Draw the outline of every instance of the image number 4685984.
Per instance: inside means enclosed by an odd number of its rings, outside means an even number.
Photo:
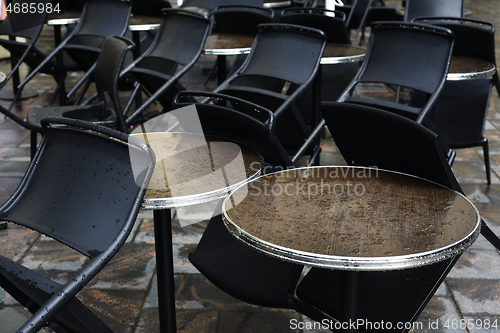
[[[33,28],[43,23],[48,14],[57,15],[62,14],[62,11],[60,3],[47,0],[15,0],[5,4],[5,9],[7,16],[2,24],[8,24],[11,26],[12,32],[16,33]]]

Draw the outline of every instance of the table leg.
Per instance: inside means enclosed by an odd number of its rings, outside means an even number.
[[[158,302],[159,310],[160,332],[176,332],[176,321],[175,300],[174,277],[172,243],[171,209],[164,209],[162,210],[154,210],[154,222],[155,244],[156,253],[157,273]]]
[[[359,286],[358,284],[359,272],[355,271],[344,271],[342,275],[342,286],[341,303],[343,306],[341,312],[341,320],[343,324],[344,332],[357,333],[357,330],[355,325],[357,321],[359,305]]]
[[[226,57],[225,55],[218,55],[217,58],[217,85],[218,85],[225,81],[227,73]]]
[[[19,68],[11,77],[12,81],[12,90],[8,89],[4,89],[0,94],[0,99],[5,100],[14,100],[15,96],[19,93],[19,88],[18,87],[20,83]],[[35,97],[39,94],[36,91],[23,89],[21,96],[17,99],[22,100]],[[17,65],[18,59],[15,55],[11,53],[10,56],[11,69],[14,69]],[[14,41],[17,39],[13,36],[10,36],[9,39]]]

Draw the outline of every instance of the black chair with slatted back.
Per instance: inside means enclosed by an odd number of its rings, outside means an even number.
[[[459,192],[462,191],[442,151],[442,141],[436,134],[420,124],[401,116],[379,109],[355,104],[331,102],[323,104],[321,110],[327,125],[338,148],[348,164],[355,166],[368,166],[410,174],[435,182]],[[359,317],[369,322],[383,322],[392,324],[392,328],[383,332],[408,332],[411,325],[398,329],[397,323],[411,323],[415,321],[455,263],[458,258],[453,258],[433,265],[401,270],[376,272],[362,271],[358,272],[360,290]],[[342,271],[316,268],[312,268],[298,286],[297,295],[301,300],[318,308],[334,318],[339,318],[341,311],[340,307]],[[500,241],[483,221],[481,233],[498,248]],[[368,327],[363,327],[359,332],[376,332]]]
[[[441,93],[434,106],[434,110],[429,117],[434,125],[436,130],[450,148],[457,149],[481,146],[483,150],[483,154],[486,174],[487,184],[491,184],[491,176],[489,156],[489,143],[484,134],[492,88],[495,87],[498,95],[500,96],[500,83],[498,74],[495,70],[495,74],[491,77],[455,81],[447,80]],[[448,17],[422,18],[415,20],[417,22],[439,26],[449,29],[453,32],[455,39],[453,51],[453,56],[464,56],[485,61],[496,67],[495,45],[494,41],[495,29],[492,23],[480,20]]]
[[[20,328],[18,332],[36,332],[46,326],[57,332],[112,332],[94,313],[75,297],[106,265],[125,242],[135,223],[155,164],[155,157],[151,149],[143,142],[120,132],[87,122],[62,118],[47,118],[42,121],[44,135],[40,148],[16,191],[0,209],[0,219],[24,226],[56,240],[90,259],[67,282],[56,282],[0,254],[0,286],[34,315]]]

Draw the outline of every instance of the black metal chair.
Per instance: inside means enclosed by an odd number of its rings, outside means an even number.
[[[401,116],[382,110],[366,106],[334,102],[321,105],[323,116],[335,142],[346,161],[350,165],[375,167],[410,174],[430,180],[460,192],[462,191],[442,151],[442,142],[436,134],[422,125]],[[357,273],[359,290],[359,317],[369,322],[379,322],[392,323],[392,329],[383,332],[409,332],[409,326],[397,329],[397,323],[410,323],[415,321],[455,263],[458,258],[452,258],[437,264],[404,270],[377,272],[369,272],[365,271]],[[303,301],[316,307],[334,318],[339,318],[341,312],[340,303],[343,271],[312,268],[297,287],[297,296]],[[500,241],[483,222],[482,234],[499,249]],[[367,328],[362,328],[359,332],[375,332]]]
[[[464,17],[464,5],[463,0],[406,0],[404,20],[408,22],[420,17]]]
[[[91,259],[65,283],[58,283],[4,256],[0,256],[0,286],[34,315],[20,328],[18,332],[36,332],[43,327],[49,327],[56,332],[112,332],[94,313],[75,297],[80,290],[99,273],[122,246],[132,229],[153,170],[155,159],[153,152],[145,143],[120,132],[93,124],[70,119],[48,118],[42,121],[44,134],[42,143],[24,178],[16,191],[0,209],[0,219],[33,229],[60,242]]]
[[[99,55],[104,39],[108,36],[117,36],[124,35],[127,29],[131,10],[131,4],[129,1],[109,0],[89,0],[85,2],[79,23],[64,39],[46,58],[40,65],[33,70],[19,86],[21,88],[39,72],[49,61],[53,61],[53,57],[62,57],[64,53],[68,55],[77,66],[76,68],[68,63],[63,61],[62,66],[69,66],[68,70],[77,70],[84,71],[85,74],[75,87],[67,94],[71,96],[84,84],[76,103],[80,103],[83,96],[92,81],[87,79],[92,77],[92,73],[93,67]]]
[[[0,45],[10,52],[12,69],[5,79],[5,81],[11,81],[13,88],[13,98],[6,115],[22,126],[24,126],[24,121],[16,115],[11,113],[10,111],[21,96],[23,91],[24,85],[17,89],[20,82],[19,71],[19,67],[23,64],[25,64],[32,70],[38,66],[42,61],[46,59],[46,55],[40,50],[35,45],[42,30],[47,17],[47,12],[39,13],[10,13],[0,26],[0,34],[3,38],[0,39]],[[66,71],[54,61],[52,60],[40,69],[41,73],[51,75],[57,83],[56,90],[49,103],[51,106],[58,94],[62,101],[65,101],[64,82],[66,75]],[[45,0],[38,2],[44,6],[52,2],[49,0]]]
[[[209,19],[204,15],[181,9],[164,9],[162,22],[154,40],[149,49],[123,71],[136,83],[132,99],[144,90],[150,97],[142,105],[126,116],[125,123],[129,126],[144,122],[161,114],[171,109],[172,100],[176,93],[185,89],[179,82],[182,76],[195,64],[202,52],[204,44],[210,28]],[[162,110],[147,110],[154,102],[160,102]]]
[[[380,108],[403,115],[420,123],[424,122],[428,113],[432,108],[446,80],[453,47],[453,36],[450,30],[443,28],[423,24],[403,22],[379,22],[372,25],[372,31],[365,58],[358,73],[339,98],[338,101],[367,105]],[[381,99],[376,96],[357,96],[355,88],[359,88],[362,84],[372,84],[375,83],[382,84],[395,92],[394,97]],[[406,96],[399,93],[403,90],[407,90]]]
[[[220,213],[210,220],[195,251],[189,254],[189,259],[199,271],[220,289],[232,296],[248,303],[263,306],[293,309],[319,320],[323,319],[322,314],[312,307],[308,307],[294,296],[294,291],[302,270],[302,266],[274,259],[249,248],[232,236],[224,225]],[[294,167],[292,162],[274,134],[274,114],[265,108],[234,97],[218,94],[199,92],[181,92],[174,98],[174,107],[190,105],[190,99],[208,97],[214,103],[196,103],[197,114],[204,134],[234,140],[255,149],[263,156],[265,164],[261,170],[265,173]],[[183,121],[180,114],[178,117],[183,130],[189,132],[190,121]],[[216,211],[221,212],[222,200]]]
[[[118,129],[127,134],[127,127],[125,123],[124,110],[121,105],[118,94],[118,83],[125,58],[129,51],[133,49],[134,43],[122,36],[109,36],[105,40],[101,49],[101,52],[97,61],[93,79],[96,85],[98,98],[98,104],[88,104],[92,101],[92,97],[82,104],[84,105],[48,107],[39,107],[30,109],[28,113],[26,124],[31,132],[31,155],[33,158],[37,145],[37,134],[42,132],[41,119],[48,117],[63,117],[77,119],[92,122],[101,125]],[[113,105],[111,109],[107,104],[107,98],[107,94]]]
[[[467,148],[481,146],[483,150],[487,184],[491,184],[488,140],[484,135],[484,131],[492,88],[496,86],[496,90],[500,97],[500,85],[499,76],[496,71],[493,77],[469,80],[452,81],[448,80],[434,106],[434,110],[429,117],[434,125],[437,132],[450,147],[454,149]],[[495,30],[493,25],[489,22],[472,19],[445,17],[441,18],[423,18],[415,21],[422,23],[436,25],[450,29],[455,37],[453,55],[470,57],[486,61],[496,66],[494,38]]]
[[[319,122],[318,106],[320,95],[319,79],[317,75],[320,61],[325,45],[325,38],[323,33],[319,30],[302,26],[279,24],[264,24],[259,26],[259,30],[251,51],[243,65],[224,82],[217,87],[214,92],[230,95],[258,104],[274,112],[276,117],[276,133],[280,141],[290,155],[296,155],[291,159],[295,163],[301,155],[311,155],[309,164],[318,163],[320,149],[318,136],[319,132],[315,127]],[[306,109],[299,110],[295,103],[311,84],[313,89]]]
[[[327,43],[346,44],[350,45],[351,41],[346,24],[346,15],[343,11],[337,10],[333,11],[316,7],[314,8],[307,7],[303,8],[292,8],[284,9],[281,14],[281,23],[302,25],[322,30],[325,34]],[[327,65],[323,64],[321,67],[321,101],[335,101],[340,95],[351,81],[359,69],[360,63],[354,62],[349,63],[335,64]]]

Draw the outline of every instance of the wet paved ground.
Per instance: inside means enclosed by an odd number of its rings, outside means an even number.
[[[219,290],[204,278],[187,260],[187,256],[195,247],[204,229],[204,222],[181,228],[174,218],[174,246],[178,331],[183,332],[262,332],[318,332],[327,330],[301,329],[290,326],[290,319],[303,320],[297,312],[257,307],[236,300]],[[136,228],[125,245],[102,273],[79,294],[79,298],[99,315],[115,332],[158,332],[158,320],[152,211],[142,211],[136,223]],[[413,332],[500,332],[500,328],[467,329],[460,327],[460,320],[472,320],[483,325],[496,323],[500,326],[500,254],[481,237],[478,241],[463,255],[425,309],[419,319],[423,326]],[[500,101],[497,94],[493,92],[485,134],[490,140],[492,172],[492,186],[486,185],[481,149],[465,149],[457,151],[457,158],[453,169],[466,194],[477,206],[482,216],[496,232],[500,235]],[[84,258],[64,248],[56,242],[28,230],[9,224],[9,228],[0,232],[0,246],[3,254],[58,281],[64,281],[83,264]],[[29,133],[12,121],[0,116],[0,202],[4,202],[15,189],[29,164]],[[31,107],[45,105],[55,85],[52,78],[39,75],[27,88],[40,92],[38,97],[22,101],[15,106],[15,112],[23,118]],[[466,8],[472,10],[472,17],[489,21],[500,27],[500,5],[497,0],[467,0]],[[183,81],[186,88],[194,90],[213,89],[215,82],[211,80],[207,86],[202,86],[207,74],[200,68],[211,68],[214,58],[204,57]],[[0,332],[7,330],[8,323],[14,321],[17,314],[26,312],[10,296],[0,289]],[[346,164],[338,153],[332,140],[327,138],[323,142],[322,165]],[[40,45],[50,47],[52,33],[48,28],[41,37]],[[0,64],[0,71],[9,72],[9,63],[5,61]],[[1,105],[8,106],[8,101],[0,101]],[[75,82],[77,75],[69,80]]]

